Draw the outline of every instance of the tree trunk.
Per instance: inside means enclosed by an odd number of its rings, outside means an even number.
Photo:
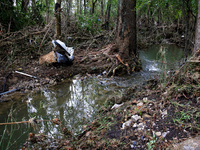
[[[106,15],[105,20],[105,30],[109,30],[109,24],[110,16],[111,4],[111,0],[108,0],[107,5]]]
[[[136,9],[135,11],[136,4],[136,0],[119,0],[118,5],[118,15],[116,33],[116,44],[119,49],[120,56],[121,54],[122,56],[120,57],[126,58],[130,58],[128,57],[132,54],[136,55],[137,53],[137,47],[136,21]]]
[[[49,10],[50,4],[50,0],[46,0],[45,3],[46,1],[46,8],[47,6],[46,15],[46,22],[48,25],[49,19]]]
[[[196,25],[195,40],[195,44],[193,52],[194,53],[198,52],[196,51],[200,49],[200,0],[198,2],[198,8],[197,21]]]
[[[78,15],[80,10],[79,7],[80,7],[79,4],[79,0],[77,0],[76,4],[77,2],[77,13],[76,14]]]
[[[86,0],[84,0],[84,15],[86,15]]]
[[[150,5],[148,5],[147,14],[147,18],[145,22],[145,26],[148,26],[149,24],[149,17],[150,9]]]
[[[80,9],[80,14],[82,14],[82,0],[80,0],[80,7],[79,5]]]
[[[185,46],[184,50],[187,51],[188,43],[188,24],[187,20],[188,20],[186,15],[185,8],[185,0],[183,0],[182,3],[182,10],[184,18],[185,24]]]
[[[39,18],[39,17],[36,7],[36,1],[34,0],[32,0],[31,6],[32,5],[33,19],[38,18]]]
[[[101,0],[101,20],[103,18],[104,12],[103,14],[104,10],[103,12],[104,7],[104,3],[103,0]]]
[[[59,39],[61,38],[61,18],[60,14],[61,8],[61,0],[57,0],[55,6],[55,10],[56,16],[55,14],[56,20],[56,38]]]
[[[72,0],[68,0],[67,11],[67,26],[70,26],[70,22],[71,14],[71,6]]]
[[[109,55],[117,58],[116,63],[116,64],[112,66],[107,75],[110,76],[111,72],[113,72],[113,75],[118,73],[121,74],[125,74],[130,73],[133,71],[137,71],[141,70],[141,65],[140,61],[138,57],[137,48],[136,27],[136,9],[135,11],[136,4],[136,0],[119,0],[118,3],[118,13],[117,20],[116,33],[114,42],[111,47],[110,49],[108,45],[108,47],[105,53]]]
[[[27,12],[27,9],[29,4],[29,0],[22,0],[21,7],[22,11]]]
[[[98,0],[92,0],[92,14],[94,14],[95,10],[94,12],[95,8],[95,5],[97,1]]]

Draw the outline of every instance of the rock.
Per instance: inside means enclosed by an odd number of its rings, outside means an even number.
[[[124,103],[120,104],[114,104],[111,109],[113,109],[121,107]]]
[[[173,145],[167,148],[167,150],[200,150],[200,136],[197,136],[197,137],[189,139],[187,139],[187,140],[177,144],[173,144]]]
[[[133,115],[131,118],[133,122],[137,122],[137,120],[141,119],[141,117],[137,115]]]
[[[163,134],[160,132],[155,132],[155,134],[158,138],[159,137]]]

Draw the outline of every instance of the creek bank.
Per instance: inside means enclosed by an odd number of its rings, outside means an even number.
[[[186,139],[198,136],[200,130],[198,126],[200,123],[199,107],[200,103],[199,99],[200,95],[199,88],[200,74],[199,70],[200,70],[198,63],[188,62],[175,73],[172,77],[168,79],[167,88],[163,89],[159,81],[152,81],[146,86],[141,88],[135,87],[130,88],[120,97],[115,96],[108,98],[97,114],[95,119],[91,123],[84,126],[83,127],[84,132],[78,135],[73,134],[64,127],[62,131],[63,135],[63,139],[52,139],[52,141],[47,143],[55,143],[53,144],[48,144],[44,141],[31,144],[31,141],[27,142],[25,146],[32,146],[32,148],[37,148],[39,147],[57,149],[125,149],[166,149],[171,147],[169,146],[185,141]],[[85,76],[79,76],[78,80],[84,80]]]
[[[188,138],[199,134],[199,129],[198,125],[200,122],[199,109],[200,103],[198,97],[200,97],[199,89],[200,71],[198,63],[189,62],[173,76],[168,81],[166,90],[162,90],[160,81],[152,81],[145,87],[139,89],[135,87],[128,90],[120,97],[113,96],[112,98],[108,99],[97,115],[97,119],[82,128],[85,130],[81,135],[77,136],[69,133],[67,129],[63,128],[63,139],[46,139],[46,135],[35,136],[40,138],[40,142],[32,143],[31,145],[31,141],[27,142],[24,146],[35,148],[40,148],[38,147],[57,149],[55,148],[70,149],[89,149],[87,148],[96,149],[106,149],[104,148],[113,149],[153,149],[151,148],[160,149],[165,149],[172,144],[180,142]],[[85,76],[80,76],[79,80],[84,80]],[[62,78],[60,77],[58,81],[62,81]],[[45,137],[42,141],[40,137]],[[117,109],[116,106],[120,106]]]

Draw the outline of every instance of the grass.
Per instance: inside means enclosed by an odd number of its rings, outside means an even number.
[[[153,134],[152,138],[147,144],[147,146],[148,150],[153,150],[154,146],[155,147],[154,143],[155,144],[157,139],[156,138],[154,131]]]

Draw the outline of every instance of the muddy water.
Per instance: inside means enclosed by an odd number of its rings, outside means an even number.
[[[0,123],[6,122],[8,119],[14,121],[26,121],[33,117],[35,117],[40,120],[51,120],[54,118],[59,118],[64,126],[65,126],[77,134],[82,131],[82,126],[86,124],[95,118],[95,114],[109,96],[120,97],[125,89],[134,86],[140,86],[145,83],[145,81],[159,76],[163,73],[167,74],[177,69],[183,56],[183,49],[173,45],[166,45],[161,49],[160,45],[155,45],[144,51],[140,51],[140,57],[142,61],[143,69],[141,72],[131,74],[131,75],[123,77],[105,78],[101,76],[83,77],[77,75],[71,81],[66,81],[59,85],[57,85],[50,89],[43,89],[43,91],[33,94],[30,93],[27,97],[23,98],[19,97],[17,102],[13,103],[4,103],[0,111]],[[22,124],[14,125],[0,126],[0,145],[1,149],[20,149],[27,138],[29,133],[32,132],[38,133],[33,130],[33,128],[29,128],[27,122]],[[60,127],[54,125],[49,121],[45,121],[43,122],[39,122],[39,132],[49,135],[56,138],[60,135]]]

